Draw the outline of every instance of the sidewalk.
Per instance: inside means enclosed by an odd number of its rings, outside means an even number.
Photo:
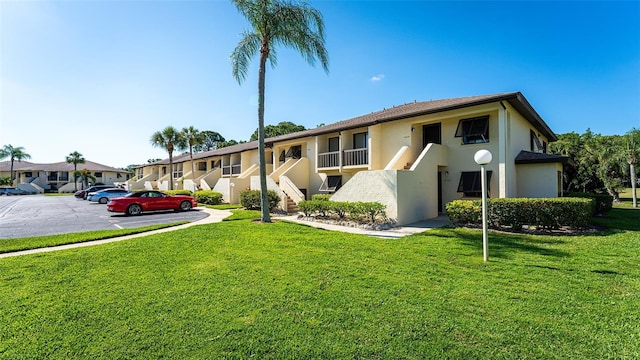
[[[433,228],[443,227],[450,224],[446,215],[441,215],[435,218],[421,221],[414,223],[393,228],[386,230],[371,230],[353,227],[342,226],[318,222],[299,220],[297,215],[293,215],[280,218],[280,219],[326,230],[345,232],[383,238],[398,238],[426,231]]]
[[[288,221],[308,226],[326,230],[344,232],[364,235],[382,238],[398,238],[409,235],[426,231],[430,229],[445,226],[449,224],[448,218],[443,215],[433,219],[425,220],[411,224],[398,227],[387,230],[370,230],[359,228],[335,225],[309,221],[299,220],[297,215],[291,215],[277,218],[275,219]],[[225,218],[233,214],[228,210],[219,210],[204,208],[201,210],[209,214],[206,218],[193,222],[181,225],[141,233],[105,239],[64,245],[19,251],[0,254],[0,258],[4,258],[25,255],[63,250],[97,245],[120,241],[182,229],[196,225],[206,224],[220,222]]]
[[[48,252],[68,249],[84,247],[97,245],[120,241],[127,240],[139,237],[162,233],[182,229],[196,225],[206,224],[220,222],[225,218],[231,215],[231,212],[227,210],[218,210],[206,208],[202,208],[202,211],[210,214],[205,218],[200,220],[185,224],[146,232],[111,238],[85,242],[50,247],[27,250],[6,253],[0,254],[0,258],[4,258],[31,254]]]

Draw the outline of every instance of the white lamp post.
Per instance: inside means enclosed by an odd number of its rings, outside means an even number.
[[[492,155],[490,151],[482,149],[476,152],[474,158],[475,162],[481,166],[481,175],[482,197],[482,215],[483,237],[483,257],[485,262],[489,261],[488,260],[488,244],[487,221],[487,196],[486,171],[484,165],[490,163],[492,159]]]

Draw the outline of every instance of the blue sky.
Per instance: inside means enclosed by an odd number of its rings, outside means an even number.
[[[521,91],[556,134],[589,129],[600,134],[623,134],[634,127],[640,128],[640,2],[544,1],[491,2],[373,1],[311,1],[324,16],[330,72],[308,65],[297,53],[279,47],[277,68],[267,68],[266,124],[290,121],[312,128],[322,123],[328,124],[408,102],[515,91]],[[116,167],[145,163],[150,158],[167,158],[166,152],[149,144],[150,134],[169,125],[219,131],[226,139],[247,140],[257,126],[257,58],[244,83],[239,85],[232,76],[229,56],[248,25],[230,2],[222,1],[28,1],[0,0],[0,145],[23,146],[34,162],[57,162],[73,151],[79,151],[89,160]]]

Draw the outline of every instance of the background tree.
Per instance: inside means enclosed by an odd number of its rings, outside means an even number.
[[[9,176],[5,176],[7,177],[0,177],[0,186],[12,185],[11,177]]]
[[[174,170],[173,165],[173,153],[175,150],[180,151],[186,147],[186,142],[182,133],[171,126],[168,126],[161,131],[155,132],[151,137],[150,141],[153,146],[156,147],[165,149],[169,153],[170,173],[170,181],[169,179],[170,190],[173,190],[173,174]]]
[[[295,124],[291,122],[281,122],[276,125],[267,125],[264,129],[264,134],[265,138],[274,137],[279,135],[283,135],[300,131],[307,130],[304,126]],[[258,129],[256,129],[250,138],[250,141],[258,140]]]
[[[10,158],[10,176],[11,184],[13,184],[15,179],[14,174],[14,161],[16,160],[19,162],[26,159],[30,159],[32,157],[27,153],[23,147],[14,147],[8,143],[6,146],[5,144],[1,150],[0,148],[0,160],[4,159],[8,157]]]
[[[194,127],[190,125],[190,127],[182,129],[182,135],[189,149],[190,158],[191,176],[192,181],[195,185],[195,170],[193,160],[193,152],[194,146],[203,144],[204,140],[202,133]],[[197,189],[189,189],[194,191]]]
[[[85,159],[82,154],[77,151],[75,151],[66,156],[66,162],[74,165],[74,175],[77,170],[77,165],[85,163]],[[78,182],[74,181],[74,188],[76,192],[77,190],[77,183]]]
[[[147,162],[149,164],[155,163],[155,162],[163,160],[159,158],[152,159],[154,158],[150,159],[148,159]]]
[[[194,146],[194,152],[198,153],[199,152],[214,150],[218,148],[220,143],[225,141],[224,137],[218,133],[214,131],[205,130],[201,132],[203,138],[203,142]]]
[[[242,143],[244,143],[244,141],[241,141],[239,142],[233,139],[231,139],[227,141],[222,141],[217,144],[217,148],[222,148],[235,145]]]
[[[240,84],[246,77],[251,58],[259,53],[258,86],[258,141],[260,172],[261,210],[261,217],[263,222],[270,222],[269,207],[267,195],[265,152],[264,115],[266,63],[268,59],[274,68],[278,62],[274,45],[283,45],[297,50],[308,63],[314,65],[317,59],[328,73],[328,56],[325,47],[324,25],[321,13],[304,3],[297,4],[292,2],[273,0],[232,0],[239,12],[248,20],[252,28],[244,32],[240,41],[231,55],[233,75]]]
[[[75,170],[73,173],[75,183],[77,180],[81,180],[82,188],[83,189],[87,188],[89,185],[89,181],[93,181],[95,184],[96,178],[96,177],[92,175],[88,169],[85,168],[81,170]]]

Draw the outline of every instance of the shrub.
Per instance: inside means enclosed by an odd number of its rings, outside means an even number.
[[[584,198],[593,199],[593,215],[604,214],[612,210],[613,202],[613,197],[607,194],[584,193],[578,192],[565,193],[565,197]]]
[[[339,202],[320,200],[306,200],[298,203],[298,207],[304,212],[305,216],[309,216],[317,214],[321,216],[326,217],[328,213],[332,213],[336,215],[340,218],[344,218],[347,214],[352,220],[361,222],[365,221],[375,223],[377,219],[387,220],[386,213],[386,206],[378,202]]]
[[[219,192],[211,190],[200,190],[196,191],[194,195],[198,203],[210,205],[218,205],[222,203],[223,195]]]
[[[189,190],[168,190],[164,192],[170,195],[184,195],[193,196],[193,193]]]
[[[312,196],[312,200],[325,201],[330,201],[331,195],[329,194],[315,194],[313,195]]]
[[[591,201],[587,199],[567,198],[501,198],[501,199],[488,199],[488,223],[491,228],[498,229],[509,228],[513,231],[520,231],[524,225],[539,227],[545,229],[557,228],[561,226],[568,226],[577,228],[586,226],[591,218]],[[446,210],[450,221],[455,225],[481,225],[481,200],[456,200],[446,204]]]
[[[245,190],[240,193],[240,202],[246,209],[251,210],[257,210],[261,209],[261,194],[260,190]],[[280,201],[280,196],[276,192],[272,190],[268,190],[267,195],[269,206],[269,210],[271,211],[275,210],[278,206]]]

